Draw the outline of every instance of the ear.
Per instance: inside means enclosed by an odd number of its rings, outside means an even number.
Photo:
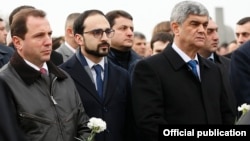
[[[20,37],[16,36],[14,36],[12,37],[12,41],[14,45],[14,46],[16,49],[17,50],[21,50],[23,46],[23,42],[21,41],[23,41]]]
[[[72,28],[67,28],[66,32],[67,32],[70,37],[74,37],[74,33]]]
[[[176,22],[171,22],[171,28],[174,35],[177,36],[179,35],[180,29],[179,30],[180,25]]]
[[[78,45],[83,46],[84,44],[83,36],[79,34],[75,34],[74,37],[75,40]]]

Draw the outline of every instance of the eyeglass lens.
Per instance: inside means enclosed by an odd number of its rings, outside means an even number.
[[[101,38],[103,36],[103,32],[105,32],[107,37],[109,38],[113,37],[114,33],[115,32],[111,29],[101,30],[103,29],[95,29],[97,30],[93,30],[92,32],[94,36],[94,37],[99,38]]]

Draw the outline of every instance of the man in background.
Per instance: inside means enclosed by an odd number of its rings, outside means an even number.
[[[146,45],[146,37],[143,33],[139,32],[134,32],[134,39],[132,48],[139,56],[143,58],[146,57],[147,46]]]
[[[250,42],[250,17],[245,17],[240,20],[237,24],[236,29],[236,36],[237,44],[240,46],[232,53],[231,60],[231,69],[230,76],[233,90],[235,94],[237,101],[237,105],[239,106],[245,103],[249,104],[250,102],[250,57],[249,59],[250,53],[249,49],[250,50],[249,46]]]
[[[6,25],[5,21],[1,18],[0,19],[0,44],[5,45],[6,45],[7,33],[8,33],[6,29]]]
[[[168,44],[173,42],[173,35],[171,33],[165,32],[158,32],[154,34],[150,42],[150,46],[152,49],[152,55],[158,54],[159,53],[163,51]]]
[[[132,72],[133,68],[135,62],[141,59],[141,57],[134,51],[132,49],[134,37],[134,31],[133,18],[128,12],[121,10],[114,10],[107,13],[106,12],[106,16],[109,22],[112,29],[115,30],[115,35],[111,39],[111,44],[110,51],[108,55],[108,59],[113,63],[129,71],[130,72]]]
[[[234,46],[228,48],[229,50],[228,54],[225,55],[226,57],[231,58],[231,56],[235,50],[236,50],[244,43],[249,40],[250,40],[250,17],[243,17],[245,18],[241,18],[236,24],[235,30],[236,42],[236,44],[238,45]]]
[[[216,23],[210,17],[207,27],[206,31],[207,33],[207,37],[206,41],[205,46],[198,51],[199,54],[203,57],[213,62],[218,66],[222,76],[223,84],[224,89],[227,97],[228,102],[233,112],[237,115],[237,109],[235,96],[233,92],[231,84],[229,79],[230,63],[230,59],[226,57],[218,55],[216,52],[219,46],[218,47],[219,42],[218,27]]]
[[[64,32],[65,32],[64,37],[65,42],[61,44],[59,48],[55,50],[60,53],[61,53],[63,57],[63,61],[65,62],[67,60],[75,53],[77,48],[78,48],[78,44],[76,42],[74,38],[74,34],[73,27],[75,19],[77,19],[77,17],[81,14],[79,13],[72,13],[68,15],[65,23],[65,27]]]
[[[0,19],[0,68],[5,65],[5,64],[9,62],[9,60],[13,54],[14,52],[14,50],[13,49],[8,47],[7,45],[6,47],[6,42],[7,34],[5,21],[1,18]]]

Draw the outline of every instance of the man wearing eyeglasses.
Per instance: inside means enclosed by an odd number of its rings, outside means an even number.
[[[73,27],[76,41],[80,47],[74,55],[62,65],[60,67],[70,74],[74,81],[81,97],[82,102],[89,117],[95,117],[102,118],[107,124],[107,128],[104,132],[98,133],[95,137],[95,141],[124,141],[125,137],[125,127],[127,119],[127,100],[130,93],[130,84],[128,72],[124,69],[115,65],[108,60],[106,56],[108,55],[110,47],[110,42],[115,33],[113,29],[111,29],[110,25],[103,12],[96,10],[87,10],[79,15],[75,22]]]
[[[136,52],[132,50],[132,48],[134,37],[134,33],[133,18],[130,14],[125,11],[121,10],[115,10],[108,12],[106,15],[109,22],[113,30],[115,30],[116,34],[114,36],[111,40],[111,46],[110,51],[108,55],[108,58],[115,64],[124,68],[130,72],[131,73],[132,73],[133,67],[137,61],[141,59],[141,58]]]

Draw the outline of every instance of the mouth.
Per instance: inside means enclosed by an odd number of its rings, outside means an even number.
[[[196,39],[200,41],[205,41],[206,38],[204,37],[197,37]]]
[[[125,39],[125,41],[129,42],[133,42],[133,40],[131,39]]]
[[[105,45],[103,46],[99,46],[100,49],[105,49],[110,47],[106,45]]]
[[[218,43],[213,43],[212,46],[217,47],[218,45]]]
[[[98,44],[98,48],[102,49],[106,49],[110,47],[111,46],[107,43],[103,43],[99,45]]]
[[[51,54],[51,51],[53,50],[46,50],[41,52],[44,54]]]

